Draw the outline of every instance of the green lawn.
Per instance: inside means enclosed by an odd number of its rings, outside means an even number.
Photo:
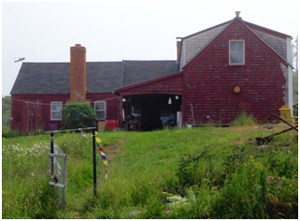
[[[248,143],[255,138],[268,135],[286,128],[283,124],[274,129],[269,130],[251,126],[223,128],[209,127],[157,131],[151,132],[106,132],[96,134],[102,141],[104,151],[107,156],[109,167],[107,180],[105,180],[103,167],[99,150],[97,150],[97,197],[93,197],[93,174],[92,141],[91,134],[87,134],[88,140],[81,138],[80,133],[55,134],[55,140],[62,151],[68,155],[67,203],[65,211],[58,210],[57,200],[48,185],[49,177],[49,162],[47,154],[50,149],[49,135],[31,136],[3,139],[2,156],[2,218],[9,218],[160,218],[298,218],[298,140],[295,132],[286,133],[275,137],[268,145],[260,146]],[[173,195],[183,200],[172,203],[168,197]]]

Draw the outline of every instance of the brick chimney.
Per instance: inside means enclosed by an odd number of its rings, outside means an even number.
[[[71,53],[70,74],[70,101],[83,103],[86,99],[86,48],[80,45],[81,44],[76,44],[75,47],[71,47],[70,49]]]
[[[183,38],[180,37],[175,38],[178,40],[176,41],[177,47],[177,63],[180,63],[180,59],[181,47],[181,39]]]

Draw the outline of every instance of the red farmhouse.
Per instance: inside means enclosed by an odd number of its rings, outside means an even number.
[[[12,98],[12,116],[11,129],[22,132],[31,131],[38,127],[42,127],[46,130],[60,129],[62,120],[61,109],[69,101],[88,101],[95,109],[99,121],[110,119],[117,120],[120,127],[136,127],[142,130],[150,130],[162,128],[166,124],[170,123],[180,127],[188,124],[199,125],[210,123],[222,125],[230,125],[233,121],[243,110],[254,115],[259,121],[264,122],[270,113],[279,113],[278,109],[285,104],[292,108],[292,75],[291,54],[291,36],[280,33],[242,20],[236,11],[236,17],[231,20],[183,38],[177,38],[177,60],[171,61],[130,61],[124,60],[120,62],[85,62],[86,49],[79,45],[71,48],[71,63],[23,63],[18,76],[11,92]],[[130,124],[134,119],[138,124]]]

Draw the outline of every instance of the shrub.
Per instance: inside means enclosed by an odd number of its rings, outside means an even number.
[[[94,110],[90,104],[86,103],[70,102],[62,109],[63,123],[63,129],[74,129],[79,128],[92,127],[96,126],[96,115]]]
[[[9,127],[3,126],[2,131],[2,137],[5,138],[10,138],[19,136],[19,132],[17,131],[13,131],[8,128]]]
[[[234,126],[246,126],[244,125],[252,126],[257,125],[256,121],[252,114],[248,115],[247,114],[245,111],[241,111],[243,112],[234,120],[233,125]]]
[[[293,116],[298,116],[298,102],[294,104],[293,107]]]

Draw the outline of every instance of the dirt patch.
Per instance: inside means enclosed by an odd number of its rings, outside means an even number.
[[[249,131],[257,131],[261,130],[261,131],[265,130],[274,131],[281,131],[281,130],[289,128],[289,126],[285,124],[265,124],[267,125],[248,126],[234,127],[230,127],[230,130],[236,132],[236,133],[240,133]]]
[[[241,127],[231,127],[230,130],[235,131],[233,132],[239,133],[247,131],[253,131],[259,129],[259,126],[245,126]]]
[[[109,146],[107,150],[110,152],[119,152],[122,150],[118,147],[120,146]]]
[[[241,144],[244,140],[235,140],[231,142],[230,143],[230,144],[237,145]]]
[[[109,146],[107,150],[107,159],[113,159],[117,154],[121,152],[120,146],[123,144],[118,144],[120,145],[113,146]]]
[[[109,153],[107,156],[107,159],[112,159],[118,154],[113,153]]]

